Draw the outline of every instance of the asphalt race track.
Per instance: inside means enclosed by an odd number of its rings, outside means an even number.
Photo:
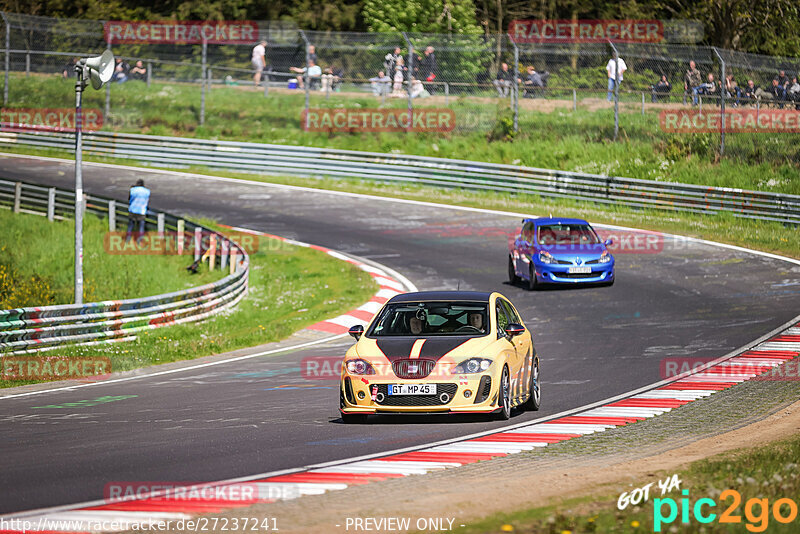
[[[543,395],[541,412],[518,414],[506,423],[469,419],[382,417],[367,425],[343,425],[339,419],[337,382],[302,379],[298,367],[305,356],[343,355],[349,341],[189,371],[88,388],[0,400],[0,469],[0,514],[101,499],[106,483],[125,481],[201,481],[226,479],[412,446],[533,419],[610,397],[659,380],[661,359],[668,357],[718,357],[747,343],[796,316],[800,299],[800,266],[739,251],[668,238],[656,253],[617,254],[617,280],[615,286],[533,292],[506,283],[506,234],[518,228],[519,218],[246,183],[218,182],[151,172],[84,166],[84,184],[88,192],[126,200],[129,186],[140,176],[153,191],[151,207],[264,231],[370,258],[403,273],[421,289],[500,290],[513,301],[532,330],[542,366]],[[73,188],[73,164],[63,162],[0,157],[0,177]],[[101,397],[136,396],[91,407],[63,409],[33,408]]]

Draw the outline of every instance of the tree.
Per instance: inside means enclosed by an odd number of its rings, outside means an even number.
[[[362,14],[368,30],[376,32],[401,32],[462,34],[473,35],[481,33],[480,28],[477,24],[475,6],[472,0],[364,0]]]

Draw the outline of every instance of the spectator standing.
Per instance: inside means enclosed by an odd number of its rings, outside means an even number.
[[[128,76],[130,68],[128,63],[124,62],[121,58],[116,58],[116,63],[115,67],[114,72],[111,79],[112,82],[122,83],[128,80]]]
[[[618,64],[619,72],[618,79],[620,84],[623,80],[623,76],[627,69],[627,67],[623,59],[620,57],[616,60],[612,57],[607,64],[606,68],[608,79],[608,90],[607,99],[609,102],[613,100],[614,93],[617,82],[617,74],[616,69]]]
[[[655,85],[651,86],[652,92],[651,98],[651,102],[654,103],[668,98],[672,88],[671,84],[668,80],[666,75],[662,75],[659,81]]]
[[[138,229],[137,242],[143,236],[145,228],[145,218],[147,213],[150,196],[150,190],[144,186],[144,180],[138,179],[133,187],[129,190],[128,220],[129,218],[126,236],[126,242],[130,241],[134,227],[138,224]]]
[[[693,105],[698,105],[697,89],[702,83],[702,76],[700,72],[696,67],[696,62],[692,59],[689,63],[689,68],[686,72],[684,78],[684,88],[685,94],[691,94]]]
[[[504,62],[498,71],[494,83],[500,97],[505,97],[509,96],[513,82],[513,74],[509,69],[508,64]]]
[[[405,96],[403,93],[403,83],[405,75],[406,69],[403,57],[399,56],[397,59],[395,70],[393,77],[393,88],[391,96],[396,97],[401,97]]]
[[[314,60],[309,60],[309,66],[301,68],[295,67],[290,67],[291,72],[300,73],[296,78],[298,82],[298,88],[304,88],[304,74],[308,71],[309,84],[313,83],[314,79],[319,79],[322,75],[322,69],[316,64]]]
[[[392,53],[387,53],[384,59],[384,73],[390,76],[394,73],[397,63],[397,58],[402,56],[401,47],[397,46]]]
[[[132,80],[146,81],[147,77],[147,70],[144,66],[142,61],[138,60],[135,65],[130,71],[130,76]]]
[[[422,58],[419,71],[423,79],[428,82],[434,82],[438,73],[436,60],[433,46],[427,46],[424,52],[424,57]],[[429,89],[430,94],[434,93],[432,84]]]
[[[386,75],[384,71],[379,71],[377,76],[369,79],[372,90],[375,96],[384,96],[388,94],[391,83],[391,78]]]
[[[252,49],[251,63],[254,70],[254,83],[256,87],[260,86],[262,74],[266,65],[266,52],[267,40],[262,40]]]

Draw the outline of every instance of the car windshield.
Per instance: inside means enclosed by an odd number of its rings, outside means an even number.
[[[587,245],[600,243],[600,240],[592,228],[587,224],[552,224],[539,226],[537,230],[537,240],[539,245]]]
[[[486,335],[488,323],[487,303],[479,302],[403,302],[387,305],[378,317],[367,337],[402,336]]]

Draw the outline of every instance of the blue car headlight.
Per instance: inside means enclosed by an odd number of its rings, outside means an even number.
[[[480,358],[471,358],[462,362],[452,369],[452,374],[472,374],[486,371],[492,363],[492,359]]]
[[[357,375],[372,375],[376,374],[375,370],[370,363],[362,359],[354,359],[346,362],[346,366],[347,370],[350,374]]]
[[[539,259],[542,263],[549,264],[553,264],[557,263],[556,259],[549,252],[545,251],[541,251],[539,254]]]
[[[611,255],[608,251],[604,251],[601,255],[599,259],[599,263],[608,263],[612,260],[612,256]]]

